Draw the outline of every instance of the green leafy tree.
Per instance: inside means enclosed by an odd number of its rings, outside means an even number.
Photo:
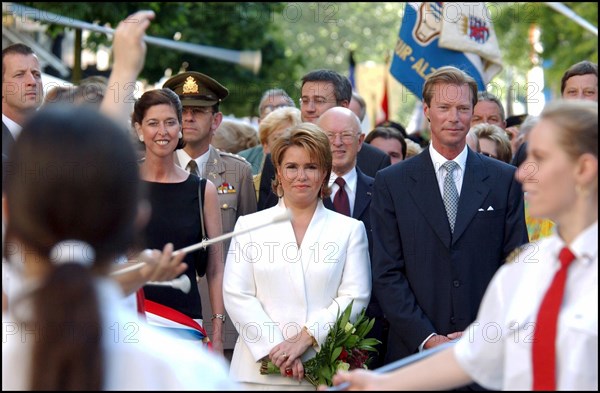
[[[145,66],[140,77],[154,84],[164,76],[165,70],[170,69],[174,74],[181,70],[198,71],[211,76],[230,89],[230,95],[221,107],[224,113],[232,113],[237,116],[257,115],[258,101],[263,91],[273,87],[282,87],[287,90],[295,89],[295,82],[299,77],[302,61],[300,54],[287,51],[280,26],[274,23],[275,17],[286,6],[281,3],[208,3],[192,2],[170,3],[149,2],[131,3],[59,3],[27,2],[24,5],[91,23],[107,24],[113,27],[128,15],[140,9],[150,9],[156,12],[156,17],[146,33],[151,36],[214,47],[238,50],[260,50],[262,54],[262,67],[256,76],[252,71],[235,64],[148,44]],[[94,33],[83,43],[83,47],[95,51],[100,44],[110,45],[110,39],[99,33]],[[49,34],[57,35],[65,27],[53,25],[49,30]]]
[[[488,3],[488,7],[501,47],[505,69],[514,70],[520,75],[521,87],[526,83],[525,73],[535,65],[542,65],[544,69],[545,88],[551,91],[555,97],[560,97],[560,82],[563,72],[574,64],[583,60],[598,61],[598,40],[596,36],[566,16],[556,11],[543,3]],[[581,2],[575,3],[563,3],[590,23],[598,20],[598,7],[597,3]],[[530,39],[533,27],[537,27],[539,31],[539,46],[534,48]],[[506,81],[506,72],[498,76]],[[520,91],[520,96],[525,93]]]
[[[148,30],[148,35],[204,45],[239,50],[262,50],[262,67],[257,76],[242,67],[233,64],[149,45],[146,64],[141,77],[153,83],[162,77],[165,69],[170,69],[175,73],[182,69],[195,70],[209,74],[227,86],[232,93],[223,105],[224,112],[242,115],[256,114],[258,99],[265,89],[282,86],[294,98],[298,96],[299,79],[307,71],[318,68],[330,68],[347,75],[349,51],[353,49],[358,63],[370,60],[382,64],[395,46],[405,3],[325,2],[297,3],[166,3],[151,2],[133,3],[50,3],[32,2],[23,4],[89,22],[108,23],[113,26],[127,15],[139,9],[153,9],[158,16]],[[570,19],[542,3],[487,3],[503,56],[504,70],[492,81],[501,88],[500,96],[508,95],[510,83],[521,88],[514,92],[515,99],[526,100],[524,90],[527,72],[536,61],[542,64],[545,72],[545,86],[558,96],[561,74],[572,64],[585,59],[598,62],[598,38]],[[563,3],[590,22],[596,23],[598,16],[597,3],[579,2],[575,3]],[[406,125],[414,102],[409,96],[395,112],[395,117]],[[530,26],[538,26],[540,33],[540,53],[534,53],[529,38]],[[93,50],[101,43],[110,44],[102,34],[93,34],[83,46]]]

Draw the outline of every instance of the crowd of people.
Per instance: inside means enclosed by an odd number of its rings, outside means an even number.
[[[375,321],[368,337],[381,341],[370,363],[371,370],[429,351],[434,355],[385,375],[366,370],[339,371],[333,380],[351,390],[411,389],[598,390],[597,300],[598,121],[597,64],[584,60],[566,71],[561,82],[562,98],[549,103],[540,115],[508,128],[502,101],[489,93],[479,91],[475,79],[455,66],[441,67],[429,74],[423,87],[423,108],[431,138],[421,147],[399,123],[389,122],[364,132],[365,103],[344,75],[327,69],[311,70],[302,77],[298,106],[284,89],[267,89],[259,101],[259,133],[223,119],[220,107],[231,91],[210,76],[192,70],[173,75],[158,89],[146,90],[132,106],[125,100],[144,66],[146,50],[143,36],[155,13],[141,10],[118,25],[113,38],[113,68],[108,80],[94,79],[43,96],[40,62],[31,47],[19,43],[3,48],[3,178],[3,390],[81,390],[315,390],[304,378],[304,363],[320,350],[340,310],[352,303],[352,319],[364,310]],[[261,375],[261,361],[270,360],[281,373]],[[119,94],[106,94],[110,85]]]

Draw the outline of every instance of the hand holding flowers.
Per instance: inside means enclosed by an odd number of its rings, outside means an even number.
[[[300,381],[304,378],[304,368],[300,358],[305,351],[312,346],[313,339],[308,332],[303,329],[296,335],[287,339],[274,347],[270,352],[268,356],[269,361],[272,366],[272,370],[269,374],[277,373],[279,371],[282,376],[291,377]]]
[[[350,321],[353,302],[351,301],[342,314],[338,314],[336,321],[330,329],[326,339],[316,356],[303,364],[298,365],[299,357],[303,352],[295,357],[291,367],[293,376],[302,379],[302,375],[314,386],[323,385],[332,386],[332,378],[337,370],[350,370],[358,368],[368,369],[369,352],[376,352],[375,345],[381,343],[375,338],[364,338],[372,328],[375,320],[366,318],[364,308],[359,315],[353,325]],[[286,364],[281,357],[287,356],[287,346],[280,345],[274,348],[271,359],[275,359],[276,365],[270,360],[263,360],[260,370],[261,374],[285,374],[286,365],[283,372],[278,366]],[[297,350],[298,346],[293,348]]]

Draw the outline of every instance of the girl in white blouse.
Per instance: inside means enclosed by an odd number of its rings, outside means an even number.
[[[36,113],[24,127],[13,148],[4,186],[3,215],[6,221],[4,254],[21,256],[19,278],[23,284],[22,291],[11,302],[8,312],[3,314],[2,390],[220,390],[236,388],[228,378],[223,360],[199,347],[194,349],[165,333],[148,326],[120,302],[123,294],[116,282],[107,276],[114,260],[132,248],[138,232],[148,219],[142,192],[135,152],[128,137],[121,127],[93,109],[55,106]]]

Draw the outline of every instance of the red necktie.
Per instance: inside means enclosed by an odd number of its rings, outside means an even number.
[[[548,390],[552,391],[556,390],[556,339],[558,315],[562,301],[567,275],[568,267],[575,258],[572,252],[565,246],[561,251],[559,257],[561,265],[543,299],[537,316],[532,349],[533,369],[533,390]]]
[[[346,214],[344,215],[350,216],[350,209],[348,196],[345,190],[345,180],[341,177],[337,177],[334,183],[338,184],[339,188],[334,197],[333,203],[335,211],[339,213]]]

